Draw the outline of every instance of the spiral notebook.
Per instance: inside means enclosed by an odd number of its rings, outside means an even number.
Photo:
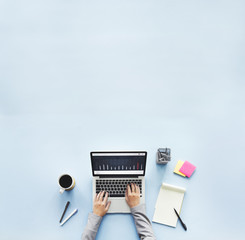
[[[186,190],[187,189],[176,186],[164,183],[162,183],[157,200],[155,207],[155,211],[154,213],[153,220],[151,221],[158,223],[166,225],[173,227],[176,227],[177,221],[178,219],[176,213],[174,212],[174,208],[176,209],[178,213],[180,213],[183,201],[184,195]]]

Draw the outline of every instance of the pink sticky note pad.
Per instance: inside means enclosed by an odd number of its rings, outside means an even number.
[[[185,161],[181,168],[180,167],[179,171],[188,177],[192,177],[191,176],[196,168],[196,166],[195,166],[189,162],[187,161]]]

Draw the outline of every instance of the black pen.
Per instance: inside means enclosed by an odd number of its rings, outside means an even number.
[[[64,211],[61,217],[60,222],[60,224],[62,220],[68,207],[70,203],[69,200],[66,204]]]
[[[174,210],[177,216],[181,223],[181,224],[185,230],[186,231],[187,231],[187,227],[186,226],[181,219],[178,213],[174,207]]]

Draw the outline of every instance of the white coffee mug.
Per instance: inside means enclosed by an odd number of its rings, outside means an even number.
[[[60,176],[58,182],[58,183],[60,187],[60,191],[61,195],[64,191],[69,191],[73,189],[75,186],[75,179],[71,176],[68,174],[64,174]]]

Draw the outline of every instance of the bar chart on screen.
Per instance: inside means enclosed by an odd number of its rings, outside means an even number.
[[[117,155],[97,154],[93,156],[93,169],[95,174],[115,174],[113,173],[122,174],[144,174],[145,164],[145,155],[133,154],[128,155],[122,154],[124,155]]]

